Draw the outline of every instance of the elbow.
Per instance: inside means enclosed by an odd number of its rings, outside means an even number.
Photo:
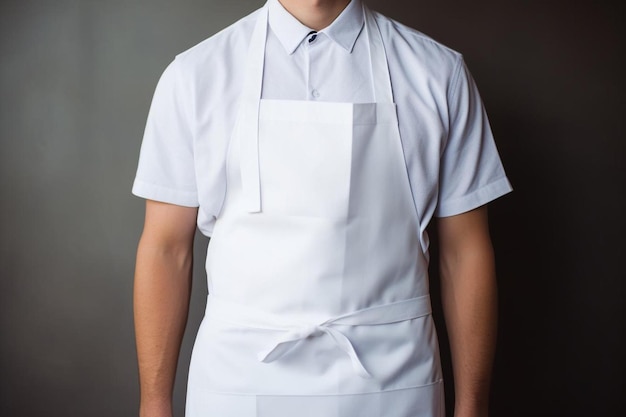
[[[187,241],[160,239],[150,235],[143,234],[139,242],[137,250],[137,265],[148,265],[154,267],[163,267],[171,271],[176,271],[179,273],[185,273],[191,271],[193,260],[193,241]]]

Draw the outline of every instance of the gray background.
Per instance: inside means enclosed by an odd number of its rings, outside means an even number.
[[[0,5],[0,325],[0,416],[133,416],[139,403],[132,321],[132,283],[134,254],[143,221],[143,201],[130,195],[144,123],[157,78],[176,53],[181,52],[261,5],[262,1],[190,0],[85,1],[1,0]],[[495,416],[611,416],[623,413],[623,336],[624,182],[624,1],[399,1],[371,1],[369,5],[430,35],[464,54],[482,93],[507,171],[516,191],[491,205],[491,227],[498,257],[501,315],[492,404]],[[177,415],[182,415],[186,374],[191,346],[207,294],[202,262],[208,240],[198,237],[191,315],[181,357],[175,395]],[[444,326],[439,309],[435,313],[441,338],[450,404],[453,393]],[[438,298],[437,271],[433,264],[433,294]]]

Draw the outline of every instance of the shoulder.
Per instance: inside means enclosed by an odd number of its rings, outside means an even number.
[[[190,75],[199,71],[204,72],[226,67],[236,64],[245,58],[248,46],[258,15],[262,9],[258,9],[190,48],[176,55],[175,60],[181,71],[185,74]]]
[[[376,11],[371,11],[381,32],[386,51],[389,59],[402,61],[405,66],[413,67],[429,74],[452,78],[461,66],[463,58],[461,53],[439,42],[418,30],[401,23]]]

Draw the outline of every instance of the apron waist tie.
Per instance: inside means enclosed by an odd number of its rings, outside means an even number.
[[[363,378],[372,378],[371,374],[365,369],[348,337],[332,326],[337,325],[351,325],[351,326],[388,324],[413,319],[431,314],[430,296],[428,295],[366,308],[342,315],[317,323],[309,323],[295,322],[274,314],[252,309],[246,306],[227,301],[210,294],[206,307],[224,314],[218,319],[247,327],[281,331],[286,332],[279,337],[267,348],[257,354],[259,361],[269,363],[278,359],[296,346],[297,342],[311,336],[326,334],[332,338],[337,346],[350,357],[355,372]]]

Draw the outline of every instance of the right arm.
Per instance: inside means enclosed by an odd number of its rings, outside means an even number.
[[[172,417],[172,394],[176,369],[180,347],[187,319],[190,295],[193,251],[193,240],[196,228],[197,208],[185,207],[147,200],[144,229],[138,246],[134,284],[134,311],[136,342],[138,358],[141,396],[140,417]]]

